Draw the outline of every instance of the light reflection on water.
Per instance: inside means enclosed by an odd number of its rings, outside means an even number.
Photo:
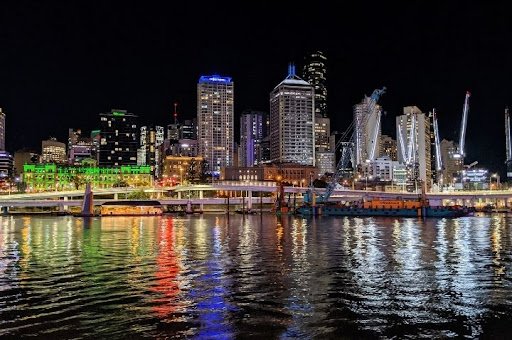
[[[243,337],[274,338],[405,337],[506,336],[511,318],[511,219],[503,215],[468,217],[457,219],[416,219],[325,217],[310,219],[289,216],[257,215],[243,216],[205,215],[180,217],[112,217],[85,219],[66,217],[0,217],[0,336],[22,336],[87,338],[92,337],[158,337],[234,338]]]

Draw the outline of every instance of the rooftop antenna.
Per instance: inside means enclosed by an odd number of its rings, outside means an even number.
[[[295,66],[294,64],[290,62],[288,66],[288,77],[286,78],[292,78],[296,76],[296,71]]]
[[[174,114],[173,112],[174,120],[174,124],[177,124],[177,109],[178,103],[176,102],[174,102]]]

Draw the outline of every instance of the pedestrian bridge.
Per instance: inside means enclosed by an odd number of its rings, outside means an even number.
[[[126,198],[130,193],[137,192],[142,190],[150,195],[152,199],[160,200],[162,204],[186,204],[190,199],[194,201],[193,204],[199,204],[199,199],[202,204],[218,204],[225,201],[225,197],[230,196],[234,205],[239,197],[253,197],[252,202],[258,202],[259,196],[269,196],[268,193],[278,193],[279,187],[276,182],[263,181],[255,182],[224,181],[211,184],[191,185],[182,185],[171,187],[132,188],[121,188],[93,189],[95,203],[100,204],[108,200]],[[55,191],[49,192],[13,194],[0,196],[0,206],[32,206],[79,205],[83,198],[84,192],[79,190],[71,191]],[[427,198],[433,202],[444,202],[451,201],[452,204],[460,204],[473,205],[479,202],[501,202],[501,205],[508,206],[512,201],[512,190],[482,190],[478,191],[460,191],[427,193]],[[419,193],[354,190],[343,188],[333,190],[330,200],[335,201],[345,201],[378,198],[385,199],[408,198],[412,199],[419,197]],[[309,189],[308,187],[284,186],[285,196],[293,197],[300,202],[304,193]],[[210,197],[204,194],[209,191],[221,192],[223,197]],[[326,191],[321,188],[315,188],[315,192],[318,196]],[[260,195],[265,192],[267,195]],[[267,201],[268,197],[263,197]]]

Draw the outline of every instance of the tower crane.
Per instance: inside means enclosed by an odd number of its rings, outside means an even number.
[[[438,184],[442,187],[443,182],[443,178],[442,173],[443,165],[441,157],[440,142],[438,125],[437,116],[435,109],[434,108],[431,114],[432,116],[434,135],[435,154],[436,162],[436,170],[438,178]]]
[[[506,147],[506,160],[507,174],[507,178],[512,178],[512,149],[511,128],[511,120],[509,111],[508,107],[506,108],[505,109],[505,125]]]
[[[327,202],[347,167],[349,161],[354,161],[353,152],[353,148],[355,144],[356,132],[354,128],[355,124],[353,120],[352,122],[336,144],[336,150],[341,147],[342,149],[341,157],[337,164],[335,172],[332,179],[328,184],[324,193],[318,196],[316,202],[321,203]],[[381,95],[385,93],[386,87],[381,88],[383,89],[375,89],[369,99],[368,108],[368,114],[363,118],[366,123],[375,112],[377,103]],[[304,197],[304,203],[312,203],[313,199],[313,188],[311,185]],[[380,113],[378,113],[378,117],[380,118]]]
[[[471,95],[469,91],[467,91],[466,94],[463,108],[463,112],[461,124],[460,136],[459,143],[457,151],[454,155],[455,158],[460,159],[461,159],[463,165],[464,162],[464,158],[465,154],[464,148],[467,122],[468,113],[469,109],[469,98]]]

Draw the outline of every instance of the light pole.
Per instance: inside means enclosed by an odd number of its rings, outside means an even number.
[[[180,165],[179,169],[180,173],[180,185],[183,185],[183,169]]]
[[[496,189],[499,190],[500,182],[499,174],[495,173],[489,177],[489,190],[492,190],[492,178],[496,178],[497,179],[496,184]]]

